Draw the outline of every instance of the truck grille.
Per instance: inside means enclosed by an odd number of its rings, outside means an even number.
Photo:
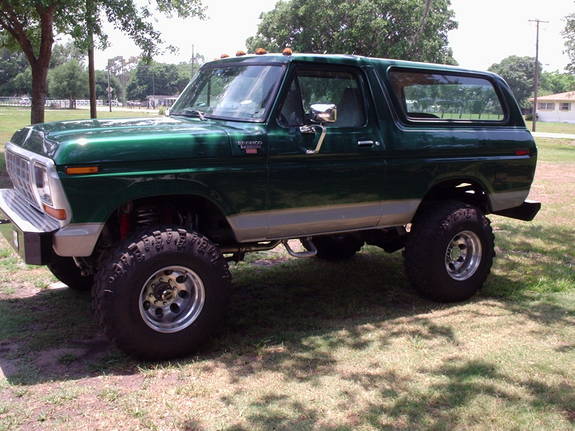
[[[39,209],[33,190],[33,179],[31,173],[30,161],[27,159],[10,151],[6,151],[6,168],[15,190],[29,203]]]

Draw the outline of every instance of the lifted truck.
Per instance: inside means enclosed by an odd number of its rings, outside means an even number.
[[[240,260],[247,252],[271,249],[283,242],[293,256],[338,259],[351,258],[366,242],[392,252],[405,248],[406,273],[417,292],[436,301],[463,301],[479,290],[488,275],[494,255],[494,237],[486,215],[492,213],[530,221],[540,209],[540,203],[526,201],[535,171],[537,150],[508,85],[497,75],[447,66],[340,55],[295,55],[265,54],[222,59],[205,64],[172,107],[169,117],[130,119],[68,121],[33,125],[17,131],[6,146],[6,165],[14,188],[0,191],[0,213],[2,233],[27,264],[45,265],[72,289],[92,289],[97,318],[108,336],[123,350],[140,358],[165,359],[192,353],[222,319],[230,289],[227,260]],[[299,238],[307,250],[295,253],[286,241]]]

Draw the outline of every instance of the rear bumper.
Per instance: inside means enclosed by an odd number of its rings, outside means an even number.
[[[539,202],[526,200],[519,206],[498,211],[495,211],[494,214],[507,217],[521,220],[525,221],[529,221],[533,220],[539,211],[541,207],[541,203]]]
[[[52,247],[53,235],[60,227],[57,221],[33,208],[17,196],[13,189],[0,189],[0,232],[8,242],[27,264],[38,265],[43,265],[49,262],[53,254]]]

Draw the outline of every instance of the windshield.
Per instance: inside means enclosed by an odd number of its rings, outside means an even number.
[[[206,118],[217,118],[250,121],[264,121],[267,109],[271,103],[274,91],[282,73],[282,67],[267,65],[256,65],[248,66],[230,65],[203,69],[196,78],[184,91],[170,110],[172,115],[196,116],[202,119]]]

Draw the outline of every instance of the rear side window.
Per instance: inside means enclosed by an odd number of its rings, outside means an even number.
[[[471,123],[482,122],[502,122],[505,118],[504,108],[492,84],[488,79],[472,76],[447,73],[405,70],[391,70],[390,75],[390,81],[395,97],[399,103],[406,118],[411,121],[440,122],[446,121]]]

